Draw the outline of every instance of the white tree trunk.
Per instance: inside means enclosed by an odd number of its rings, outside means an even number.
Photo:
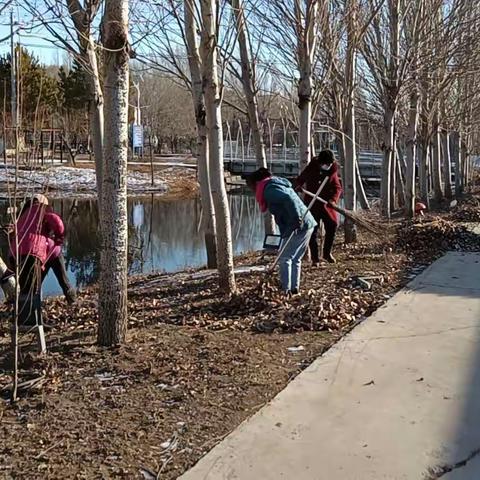
[[[417,147],[417,133],[419,118],[419,114],[418,110],[419,102],[418,94],[415,86],[410,96],[409,122],[408,125],[408,133],[406,153],[406,163],[407,163],[405,184],[406,190],[406,213],[409,218],[413,218],[415,213],[415,198],[416,194],[415,190],[416,182],[416,169]]]
[[[233,253],[229,206],[224,180],[223,157],[223,138],[221,104],[217,59],[217,5],[215,0],[200,0],[202,18],[201,43],[202,77],[205,90],[206,120],[209,142],[211,186],[215,212],[217,239],[217,258],[220,289],[227,293],[235,291],[235,281],[233,263]]]
[[[420,196],[425,205],[429,206],[429,166],[429,160],[431,155],[430,148],[429,144],[423,141],[419,149],[419,174]]]
[[[90,75],[92,98],[89,109],[90,127],[90,133],[92,140],[92,144],[95,162],[97,186],[97,193],[99,205],[99,211],[101,211],[101,200],[103,197],[102,188],[103,190],[103,154],[104,132],[104,101],[96,52],[94,42],[90,35],[88,40],[87,54],[91,70]]]
[[[357,192],[358,200],[362,209],[366,210],[370,210],[370,207],[369,203],[364,187],[359,168],[358,159],[357,157],[356,166],[355,164],[356,176],[356,188]]]
[[[101,206],[103,179],[103,143],[104,129],[103,94],[95,44],[91,29],[94,18],[86,9],[87,5],[84,8],[78,0],[66,0],[69,13],[75,27],[84,67],[89,77],[91,98],[89,107],[90,133],[92,139],[96,170],[97,192],[99,207],[99,211],[101,211]]]
[[[347,24],[347,47],[345,69],[345,84],[344,93],[346,96],[346,101],[345,118],[343,123],[345,131],[344,140],[344,195],[345,207],[350,210],[356,210],[357,195],[356,194],[356,164],[357,160],[356,145],[355,105],[357,48],[356,41],[356,6],[354,1],[350,2],[352,8],[348,15]],[[344,226],[345,230],[345,243],[354,243],[357,239],[357,233],[355,224],[346,218]]]
[[[210,183],[209,154],[207,129],[206,124],[206,114],[203,83],[201,69],[201,60],[198,48],[197,36],[196,35],[197,27],[194,15],[195,7],[194,0],[185,0],[184,11],[185,19],[185,39],[188,55],[191,78],[191,91],[194,105],[197,133],[197,156],[198,176],[203,214],[202,217],[202,227],[204,234],[207,257],[207,264],[208,268],[217,268],[215,214]]]
[[[441,174],[441,138],[440,133],[437,126],[435,130],[433,137],[432,146],[432,178],[434,194],[434,197],[437,202],[441,202],[443,199],[443,192]]]
[[[311,159],[311,141],[312,131],[311,127],[312,115],[311,91],[308,93],[309,88],[304,85],[309,81],[306,79],[302,79],[298,89],[298,95],[299,99],[298,106],[300,111],[299,120],[299,137],[300,159],[300,170],[303,170],[307,166]]]
[[[394,109],[388,106],[385,108],[384,125],[384,142],[383,140],[384,156],[382,170],[381,197],[382,213],[386,218],[390,218],[392,207],[392,197],[391,193],[392,189],[392,172],[394,149],[394,116],[395,114]]]
[[[98,341],[100,345],[111,346],[124,342],[126,337],[127,321],[127,278],[128,244],[127,187],[128,129],[129,61],[128,30],[128,0],[106,0],[104,20],[105,96],[105,116],[104,159],[102,213],[102,246],[100,260],[99,301],[99,318]]]
[[[452,170],[451,165],[451,160],[448,131],[442,131],[441,136],[441,152],[443,160],[442,165],[443,163],[444,183],[445,197],[450,200],[453,196],[451,180],[451,174]]]
[[[245,17],[243,0],[230,0],[236,21],[236,27],[240,56],[242,85],[246,101],[250,127],[254,145],[256,158],[257,168],[267,168],[267,162],[263,137],[263,129],[261,124],[258,105],[255,66],[253,61],[250,57],[247,26]],[[265,233],[270,234],[274,233],[274,224],[272,215],[266,214],[264,218]]]
[[[300,169],[302,170],[307,166],[311,159],[312,153],[312,111],[313,81],[313,74],[312,65],[315,57],[317,46],[317,37],[319,4],[318,0],[305,0],[302,5],[300,1],[295,1],[294,5],[297,27],[297,59],[299,71],[298,97],[299,117],[299,137],[300,159]]]

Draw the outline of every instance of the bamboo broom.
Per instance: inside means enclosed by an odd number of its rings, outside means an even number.
[[[302,188],[302,192],[326,205],[328,205],[334,210],[346,218],[350,220],[358,226],[380,237],[381,233],[380,228],[373,223],[366,220],[354,212],[350,210],[344,209],[335,204],[330,203],[318,196],[315,199],[315,195],[308,191]]]

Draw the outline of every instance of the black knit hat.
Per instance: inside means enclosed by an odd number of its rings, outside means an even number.
[[[246,183],[251,185],[263,180],[271,176],[271,174],[268,169],[262,167],[249,174],[245,174],[241,177],[248,182]]]
[[[333,151],[329,149],[325,149],[320,152],[314,159],[323,165],[330,165],[334,163],[335,161],[335,156]]]

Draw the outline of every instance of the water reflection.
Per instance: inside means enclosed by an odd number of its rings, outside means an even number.
[[[203,237],[200,227],[202,213],[199,199],[171,201],[167,202],[153,196],[129,199],[128,207],[129,217],[129,274],[135,274],[157,272],[173,272],[192,267],[197,267],[207,264]],[[69,277],[75,285],[82,287],[94,282],[98,276],[99,245],[98,220],[98,210],[95,200],[75,199],[59,199],[50,201],[53,209],[62,216],[66,225],[67,233],[64,250]],[[263,240],[263,220],[252,196],[230,194],[229,198],[232,221],[232,231],[235,255],[241,253],[261,248]],[[43,290],[45,295],[60,294],[60,288],[51,272],[45,281]],[[3,225],[7,222],[6,212],[7,204],[3,203],[1,210]],[[6,254],[6,240],[2,239],[2,255]]]

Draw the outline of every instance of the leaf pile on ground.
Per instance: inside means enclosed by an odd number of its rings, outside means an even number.
[[[452,221],[462,222],[469,223],[480,223],[480,205],[475,198],[476,202],[466,203],[459,207],[457,207],[450,217]]]
[[[464,225],[439,217],[434,217],[419,221],[402,223],[397,229],[395,247],[403,251],[416,258],[433,259],[447,251],[452,250],[463,250],[467,251],[478,250],[480,246],[478,235],[472,232]]]

